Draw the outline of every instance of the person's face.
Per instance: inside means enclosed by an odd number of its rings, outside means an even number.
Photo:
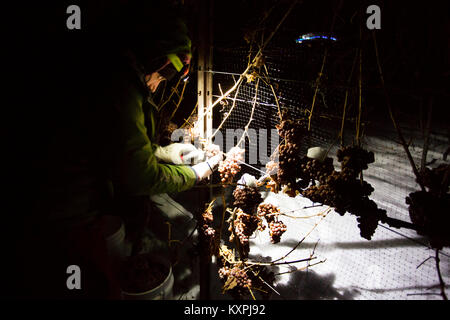
[[[160,83],[166,79],[157,72],[154,72],[149,75],[146,75],[145,78],[146,84],[152,93],[155,93]]]

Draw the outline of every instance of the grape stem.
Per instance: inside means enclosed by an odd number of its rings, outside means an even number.
[[[310,257],[308,258],[300,259],[291,261],[275,262],[260,262],[246,261],[245,264],[253,266],[253,265],[268,266],[274,266],[281,265],[298,263],[311,261],[312,260],[317,259],[317,257]]]
[[[297,249],[310,234],[319,224],[327,215],[331,210],[331,208],[327,208],[329,209],[326,209],[322,217],[313,227],[295,246],[285,255],[274,261],[275,263],[284,259],[291,253]]]

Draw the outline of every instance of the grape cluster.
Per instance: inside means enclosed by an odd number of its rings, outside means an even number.
[[[227,266],[225,266],[223,267],[218,270],[219,278],[222,279],[227,279],[230,274],[231,268]]]
[[[308,135],[307,125],[307,121],[304,119],[296,119],[294,120],[290,119],[285,119],[290,117],[285,113],[281,122],[276,126],[278,134],[287,142],[300,145],[304,136]]]
[[[384,222],[387,217],[385,210],[378,208],[377,204],[372,200],[367,197],[363,197],[358,200],[354,201],[348,211],[357,217],[358,226],[360,230],[360,236],[366,239],[370,240],[374,233],[377,227],[379,222]]]
[[[342,169],[347,168],[353,170],[355,174],[359,174],[363,170],[368,169],[368,164],[372,163],[375,161],[373,152],[365,150],[357,146],[348,146],[340,148],[337,152],[337,157],[339,162],[341,163]]]
[[[365,181],[359,179],[358,175],[363,170],[368,169],[368,164],[374,162],[374,158],[373,153],[360,148],[351,146],[339,149],[338,154],[338,159],[341,163],[341,171],[332,170],[332,161],[327,160],[322,163],[315,160],[309,161],[309,167],[300,165],[305,171],[306,176],[308,172],[311,179],[319,180],[319,185],[312,185],[307,189],[302,191],[302,195],[308,198],[312,201],[324,204],[334,208],[337,213],[344,215],[346,211],[356,216],[361,236],[366,239],[370,240],[376,229],[379,221],[384,221],[386,218],[386,211],[378,208],[375,202],[368,198],[374,190],[372,186]]]
[[[261,219],[256,215],[247,214],[241,210],[243,209],[238,208],[234,219],[230,225],[228,229],[231,233],[229,240],[233,242],[235,234],[238,237],[244,256],[247,256],[250,250],[249,245],[249,239],[256,229],[260,227],[261,223]]]
[[[215,229],[206,225],[204,225],[203,231],[205,235],[206,236],[210,237],[214,237],[215,233]]]
[[[200,217],[199,225],[200,232],[201,230],[202,243],[209,246],[209,250],[211,254],[217,254],[217,249],[215,245],[216,241],[216,230],[212,227],[213,219],[212,209],[210,204],[202,213]]]
[[[234,177],[241,169],[239,162],[244,160],[243,155],[245,150],[237,147],[233,147],[227,154],[225,160],[221,161],[219,164],[218,170],[220,175],[221,182],[224,184],[228,184],[232,183]]]
[[[295,181],[297,170],[297,164],[301,161],[300,152],[300,145],[293,143],[286,142],[278,147],[279,157],[279,168],[277,174],[277,182],[281,185],[286,185],[291,182]]]
[[[441,195],[449,192],[450,178],[450,164],[442,164],[437,167],[432,169],[426,167],[422,169],[418,178],[417,181],[429,189],[430,192],[437,195]]]
[[[448,231],[450,224],[450,217],[447,213],[450,206],[450,196],[448,190],[450,175],[450,165],[440,165],[439,167],[432,169],[427,168],[421,171],[419,179],[428,190],[418,191],[410,193],[405,202],[409,205],[408,209],[411,220],[417,227],[417,233],[428,237],[432,248],[441,249],[445,246],[450,246],[450,235]]]
[[[202,219],[204,223],[208,224],[213,222],[213,216],[211,208],[209,206],[203,211],[202,215]]]
[[[317,159],[312,159],[307,157],[303,157],[299,166],[300,173],[299,175],[301,179],[307,182],[308,185],[310,181],[318,180],[321,184],[325,182],[328,176],[334,172],[333,158],[328,157],[321,161]]]
[[[308,134],[306,121],[303,119],[298,119],[294,120],[288,119],[286,114],[282,115],[283,120],[276,126],[279,136],[285,140],[278,146],[279,161],[279,165],[277,173],[276,182],[279,185],[285,185],[287,193],[292,196],[296,196],[296,190],[301,186],[298,186],[296,180],[298,173],[298,166],[302,159],[300,155],[300,148],[304,137]]]
[[[257,187],[239,186],[233,191],[234,200],[233,205],[241,209],[245,212],[251,214],[255,213],[258,206],[263,200],[259,191]]]
[[[208,143],[204,148],[205,154],[208,159],[219,154],[221,151],[219,146],[211,143]]]
[[[280,213],[280,212],[279,208],[272,204],[268,203],[263,203],[258,206],[257,213],[259,217],[264,218],[265,218],[267,222],[269,222],[274,221],[276,216],[277,217]]]
[[[278,219],[280,212],[279,208],[272,204],[267,203],[265,204],[260,204],[257,212],[259,217],[265,219],[268,225],[269,229],[269,234],[271,238],[271,242],[275,244],[276,243],[280,242],[281,236],[287,229],[286,225]],[[260,231],[264,229],[263,227],[260,227]]]
[[[231,295],[237,299],[247,296],[249,292],[249,288],[252,288],[253,282],[249,275],[245,269],[243,264],[236,264],[232,266],[226,265],[219,269],[218,273],[221,280],[225,283],[224,287],[224,291],[228,291]]]
[[[269,161],[266,165],[266,173],[267,175],[273,177],[271,176],[276,176],[277,173],[279,168],[279,163],[274,161]]]
[[[227,262],[221,261],[222,266],[218,271],[219,278],[224,282],[223,290],[229,293],[235,300],[249,298],[250,290],[248,289],[257,289],[251,291],[260,293],[263,299],[269,299],[272,292],[271,290],[266,290],[267,286],[274,286],[275,276],[271,270],[265,266],[254,265],[250,268],[246,268],[244,263],[241,262],[232,264]]]
[[[353,202],[369,195],[374,191],[373,187],[365,181],[362,181],[354,177],[353,171],[346,169],[339,171],[334,171],[325,178],[324,178],[319,186],[314,185],[305,190],[302,194],[314,202],[322,203],[335,208],[335,211],[342,215],[350,208]]]
[[[276,243],[280,242],[281,236],[287,229],[286,225],[281,221],[272,221],[268,223],[269,227],[269,233],[271,238],[271,242],[275,244]]]

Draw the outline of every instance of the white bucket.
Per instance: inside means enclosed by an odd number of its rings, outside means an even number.
[[[171,300],[173,297],[173,293],[174,277],[172,271],[172,266],[168,260],[158,256],[151,256],[151,260],[163,265],[168,269],[168,274],[162,283],[156,287],[147,291],[143,292],[132,293],[128,292],[122,291],[122,296],[124,300]]]
[[[120,217],[115,216],[106,215],[101,218],[102,220],[102,232],[105,239],[109,257],[115,262],[117,263],[124,260],[127,256],[127,252],[125,244],[125,225]]]

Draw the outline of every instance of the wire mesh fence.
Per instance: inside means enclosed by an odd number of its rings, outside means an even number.
[[[355,81],[348,81],[350,73],[354,66],[354,51],[318,42],[308,46],[277,46],[277,42],[264,51],[264,60],[269,77],[265,82],[247,78],[239,88],[238,92],[227,97],[216,111],[220,116],[215,119],[214,127],[218,127],[223,120],[222,133],[235,135],[233,142],[238,142],[241,132],[236,135],[236,130],[243,130],[250,120],[249,133],[244,146],[245,150],[265,148],[267,156],[273,154],[277,145],[273,143],[261,144],[262,134],[268,134],[268,142],[276,132],[276,126],[279,122],[278,105],[271,87],[275,88],[280,108],[288,111],[292,118],[307,118],[315,95],[315,110],[311,119],[311,132],[301,149],[302,157],[309,148],[319,146],[328,150],[337,169],[336,152],[341,143],[351,145],[355,138],[358,96],[358,89]],[[325,272],[335,272],[337,286],[345,287],[347,291],[338,294],[333,298],[358,297],[362,299],[440,299],[439,294],[430,294],[430,290],[438,287],[436,271],[432,266],[417,268],[430,254],[427,239],[419,236],[414,230],[396,229],[383,225],[378,228],[375,240],[352,251],[342,250],[344,256],[328,251],[342,244],[364,241],[348,235],[353,232],[357,234],[356,221],[334,215],[332,227],[328,222],[322,229],[321,238],[331,242],[322,246],[324,256],[329,252],[330,262],[319,267]],[[361,143],[375,154],[375,163],[371,164],[363,177],[376,189],[371,197],[390,217],[405,221],[410,221],[405,198],[408,194],[419,189],[407,158],[391,124],[383,114],[387,112],[384,106],[378,107],[368,103],[364,107]],[[227,48],[216,47],[214,53],[214,98],[219,97],[228,88],[234,84],[248,65],[250,54],[247,47]],[[445,128],[436,126],[430,137],[428,159],[436,165],[448,162],[443,156],[448,145],[448,133]],[[402,128],[410,140],[410,150],[416,164],[420,164],[423,150],[423,132],[413,123],[403,124]],[[247,151],[245,161],[255,167],[243,166],[242,172],[260,176],[268,159],[259,153],[257,160],[251,158]],[[449,278],[450,253],[445,247],[440,258],[445,279]],[[326,49],[329,61],[320,82],[316,82]],[[344,105],[346,112],[342,140],[338,138],[341,129]],[[373,93],[374,88],[364,88],[362,95],[367,96]],[[233,102],[235,106],[229,115]]]

